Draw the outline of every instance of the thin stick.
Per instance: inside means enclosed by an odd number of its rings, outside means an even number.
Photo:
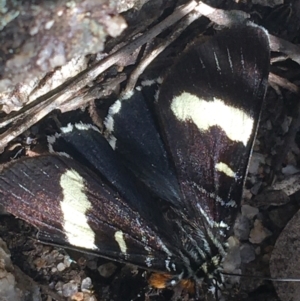
[[[172,33],[168,38],[153,50],[149,54],[145,56],[138,66],[131,74],[128,82],[126,87],[122,93],[120,97],[121,98],[129,92],[133,90],[139,77],[144,71],[149,64],[161,53],[174,41],[178,38],[183,31],[193,22],[197,19],[202,16],[201,12],[195,8],[191,13],[186,16],[176,27]]]
[[[4,133],[0,135],[0,154],[8,143],[55,109],[59,109],[62,104],[78,96],[80,90],[92,81],[103,72],[113,65],[117,63],[121,58],[130,54],[139,47],[151,40],[159,34],[191,12],[195,9],[200,14],[204,15],[217,24],[229,27],[234,24],[244,22],[248,15],[241,11],[226,11],[221,9],[217,9],[209,6],[200,1],[199,3],[193,0],[187,4],[178,8],[175,12],[160,23],[129,44],[121,48],[117,51],[89,68],[55,89],[55,93],[52,91],[40,97],[17,113],[13,118],[9,118],[0,123],[0,128],[5,126],[15,121],[17,122]],[[280,51],[286,54],[296,62],[300,64],[300,47],[279,38],[269,35],[270,39],[270,46],[272,51]]]
[[[261,276],[251,275],[245,275],[233,273],[230,273],[222,272],[222,274],[228,276],[232,276],[236,277],[236,276],[244,278],[252,278],[264,280],[268,281],[279,282],[300,282],[300,279],[298,278],[274,278]]]
[[[129,44],[121,48],[111,55],[80,73],[78,75],[56,89],[59,92],[43,101],[47,96],[47,94],[37,99],[38,104],[24,113],[13,118],[13,120],[6,120],[5,123],[0,124],[0,128],[19,118],[16,122],[13,127],[0,135],[0,153],[3,151],[5,146],[12,140],[44,117],[52,111],[60,107],[66,100],[70,99],[85,86],[110,67],[118,62],[122,57],[130,55],[133,51],[147,42],[175,23],[187,14],[191,12],[197,5],[196,1],[192,0],[187,4],[179,8],[171,15],[155,26],[150,30]],[[52,90],[50,94],[54,94]]]
[[[286,79],[279,76],[273,73],[270,73],[269,76],[269,82],[270,82],[288,90],[293,93],[298,94],[300,93],[300,90],[298,86],[292,83]]]

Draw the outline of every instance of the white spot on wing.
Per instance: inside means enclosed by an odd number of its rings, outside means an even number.
[[[204,63],[202,59],[201,58],[200,56],[199,59],[203,69],[205,69],[206,68]]]
[[[223,206],[228,207],[237,207],[237,205],[235,201],[233,200],[227,200],[226,202],[221,198],[217,195],[215,193],[206,191],[204,188],[199,186],[194,183],[194,187],[200,191],[202,193],[208,197],[215,200],[215,201],[219,203]]]
[[[108,139],[108,141],[112,149],[114,150],[116,149],[116,145],[117,139],[115,136],[111,135],[110,135]]]
[[[220,171],[218,172],[223,172],[225,174],[229,177],[236,178],[236,174],[235,173],[226,163],[220,162],[215,165],[216,170]]]
[[[201,266],[201,269],[205,272],[203,273],[207,274],[207,264],[205,261]]]
[[[62,133],[65,133],[72,132],[74,127],[70,122],[66,127],[62,127],[61,130]]]
[[[109,133],[113,132],[114,128],[114,121],[112,116],[108,115],[105,119],[104,123],[106,128],[109,132]]]
[[[233,74],[233,65],[230,53],[229,48],[227,48],[227,53],[229,64],[232,72]]]
[[[48,149],[49,153],[55,153],[68,158],[70,158],[72,157],[68,154],[64,152],[56,152],[53,147],[54,143],[55,145],[56,140],[60,138],[61,134],[57,133],[56,134],[52,136],[48,136],[47,139],[48,145]],[[57,165],[56,167],[58,168]]]
[[[220,74],[221,72],[221,70],[219,62],[217,56],[215,52],[214,53],[213,51],[215,60],[216,64],[217,70]]]
[[[174,98],[171,104],[171,110],[179,121],[185,121],[190,120],[197,126],[200,131],[206,131],[213,126],[217,126],[221,127],[230,140],[242,142],[245,146],[249,140],[252,132],[254,121],[252,118],[243,111],[237,108],[225,104],[225,102],[220,99],[214,98],[214,101],[206,101],[184,91],[181,95]]]
[[[10,194],[14,196],[15,198],[23,201],[23,199],[19,196],[15,194],[11,191]]]
[[[197,206],[200,212],[205,219],[208,224],[209,224],[211,228],[224,228],[228,230],[230,229],[229,225],[228,225],[224,222],[222,221],[219,223],[211,219],[199,204],[197,204]]]
[[[162,84],[163,82],[163,77],[158,77],[156,81],[157,81],[158,84]]]
[[[158,101],[160,89],[157,89],[155,92],[154,97],[155,101]]]
[[[146,266],[150,268],[152,265],[153,258],[151,257],[147,257],[145,261],[145,264],[148,265]]]
[[[69,123],[66,127],[61,127],[60,129],[62,134],[67,134],[73,131],[74,129],[75,128],[79,130],[89,130],[91,129],[96,131],[100,133],[99,129],[95,126],[91,124],[78,123],[73,125],[74,124]],[[56,153],[53,148],[54,143],[55,145],[56,140],[60,138],[62,135],[58,133],[56,133],[56,134],[52,136],[48,136],[47,139],[48,145],[48,149],[50,153]],[[67,154],[62,152],[58,152],[58,153],[67,157],[71,157]]]
[[[172,266],[172,270],[175,271],[176,271],[176,266],[173,262],[171,265]]]
[[[85,189],[83,178],[74,170],[71,169],[66,171],[60,178],[60,185],[63,191],[63,199],[60,204],[63,214],[64,222],[63,226],[68,240],[72,245],[88,249],[98,249],[95,245],[95,234],[88,224],[86,213],[92,208],[92,206],[87,197],[84,191]]]
[[[230,227],[223,222],[219,223],[215,222],[216,221],[211,220],[204,210],[202,208],[198,202],[197,206],[200,211],[200,212],[205,219],[208,224],[209,224],[211,228],[218,227],[219,229],[219,235],[226,237],[224,236],[226,236],[223,232],[221,228],[220,228],[222,223],[222,226],[228,229],[230,229]],[[215,234],[211,231],[209,227],[206,227],[206,232],[207,234],[210,238],[213,243],[218,249],[220,253],[223,257],[227,254],[226,253],[223,246],[220,242]]]
[[[28,174],[24,171],[21,173],[26,176],[28,178],[30,178],[29,174]]]
[[[127,251],[127,247],[124,239],[124,235],[122,231],[121,232],[120,230],[115,232],[114,237],[119,246],[120,249],[122,253],[126,253]]]
[[[26,192],[34,197],[35,195],[28,189],[22,185],[20,184],[18,184],[20,188],[24,190]]]
[[[53,150],[53,146],[56,141],[56,140],[60,135],[56,133],[56,134],[52,136],[48,136],[47,138],[48,146],[48,151],[51,153],[55,153],[54,148]]]
[[[75,127],[79,130],[89,130],[91,129],[100,133],[99,129],[95,126],[91,124],[77,123],[76,122]]]
[[[144,87],[148,87],[158,83],[158,80],[156,79],[150,79],[152,80],[147,79],[143,81],[142,80],[141,85]]]
[[[114,128],[114,120],[113,116],[119,112],[121,108],[121,102],[122,101],[118,100],[109,108],[109,110],[108,114],[104,122],[105,125],[108,132],[113,132]]]
[[[167,258],[165,261],[165,266],[168,272],[169,271],[170,272],[171,271],[170,268],[170,258]]]

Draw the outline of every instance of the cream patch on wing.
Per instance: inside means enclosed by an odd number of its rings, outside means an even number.
[[[181,95],[174,98],[171,104],[171,109],[178,120],[183,121],[190,120],[197,126],[200,131],[207,131],[211,126],[220,126],[226,134],[231,140],[241,142],[246,146],[246,145],[250,138],[253,129],[254,121],[251,117],[242,110],[228,105],[221,99],[216,98],[212,101],[207,101],[184,91]]]
[[[229,177],[235,178],[236,176],[235,172],[225,163],[224,162],[220,162],[215,165],[215,169],[219,171],[219,172],[223,172],[225,174]]]
[[[88,199],[85,193],[85,188],[83,179],[75,170],[71,169],[62,174],[60,181],[60,185],[62,189],[63,193],[63,199],[60,204],[63,215],[63,224],[66,236],[71,245],[88,249],[98,249],[95,245],[95,234],[93,230],[89,226],[86,214],[88,210],[92,209],[92,205]]]
[[[114,237],[119,246],[120,249],[122,253],[126,253],[127,252],[127,248],[126,243],[125,241],[123,232],[119,230],[115,232]]]

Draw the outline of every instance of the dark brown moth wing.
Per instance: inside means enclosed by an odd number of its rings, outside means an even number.
[[[166,145],[174,163],[182,195],[181,204],[182,212],[191,223],[195,225],[195,236],[208,235],[212,241],[218,236],[222,242],[227,231],[231,227],[240,203],[245,177],[264,97],[266,92],[268,77],[270,53],[268,35],[265,30],[255,25],[250,24],[222,31],[206,43],[195,43],[185,52],[171,69],[161,87],[157,102],[157,108]]]
[[[174,267],[180,270],[182,263],[173,251],[174,247],[162,239],[141,216],[138,211],[133,210],[121,196],[95,174],[72,159],[63,156],[53,155],[41,156],[21,159],[10,163],[3,167],[0,176],[0,202],[4,209],[19,218],[24,220],[38,229],[38,239],[44,242],[77,249],[122,262],[126,261],[148,269],[175,273]]]
[[[60,133],[58,133],[53,136],[48,137],[49,147],[50,152],[66,153],[75,160],[94,172],[105,181],[109,185],[115,189],[126,201],[128,205],[138,211],[140,215],[147,219],[147,221],[153,224],[158,228],[165,230],[167,228],[159,206],[154,199],[150,197],[146,187],[137,181],[135,176],[125,166],[116,153],[111,147],[107,141],[96,127],[89,124],[78,123],[69,125],[60,129]]]
[[[267,84],[269,64],[269,47],[268,34],[260,27],[249,24],[223,31],[206,43],[195,43],[181,56],[169,72],[161,87],[156,106],[160,126],[158,127],[142,96],[134,92],[112,106],[105,123],[111,136],[110,143],[127,167],[131,168],[137,179],[143,181],[153,194],[166,201],[154,203],[163,205],[160,214],[156,215],[157,209],[149,198],[143,199],[143,194],[130,188],[134,186],[134,182],[127,183],[126,173],[121,170],[111,149],[90,130],[71,131],[60,136],[68,146],[74,147],[72,157],[87,165],[87,169],[71,158],[52,155],[21,159],[6,165],[0,173],[0,202],[7,211],[37,227],[39,231],[38,237],[43,241],[87,251],[122,262],[129,262],[148,269],[177,275],[168,285],[174,285],[181,279],[192,279],[196,284],[205,283],[210,290],[223,282],[220,274],[222,259],[226,254],[224,247],[228,230],[232,227],[240,202],[245,177]],[[94,140],[100,143],[99,147],[93,145]]]
[[[176,206],[180,201],[179,187],[173,166],[170,162],[162,140],[154,119],[153,113],[150,109],[144,95],[144,87],[141,91],[138,89],[124,99],[118,100],[110,107],[109,113],[106,118],[105,123],[109,137],[109,142],[114,150],[119,155],[126,166],[143,182],[152,190],[155,195],[170,202]]]

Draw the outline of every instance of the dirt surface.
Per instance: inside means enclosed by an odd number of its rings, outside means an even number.
[[[96,124],[101,129],[109,106],[126,86],[129,76],[139,61],[157,45],[171,38],[176,26],[170,20],[166,30],[149,39],[146,46],[138,45],[134,51],[121,53],[116,62],[101,72],[94,67],[126,44],[148,33],[150,29],[172,15],[177,7],[186,1],[100,1],[96,4],[92,1],[39,2],[33,1],[24,6],[13,1],[0,1],[0,130],[1,164],[22,156],[31,156],[47,152],[47,135],[53,135],[61,126],[80,121]],[[271,35],[281,39],[282,43],[280,52],[272,48],[271,71],[275,76],[269,78],[269,85],[244,193],[242,211],[235,225],[232,241],[238,251],[233,256],[240,264],[241,274],[254,276],[300,278],[292,269],[285,270],[285,265],[278,265],[278,261],[292,258],[292,254],[299,254],[298,245],[292,242],[300,239],[294,233],[292,238],[281,237],[277,246],[276,241],[284,228],[299,209],[299,178],[300,145],[299,132],[300,118],[299,114],[300,50],[292,47],[300,43],[300,4],[298,0],[284,1],[214,1],[205,3],[228,14],[232,9],[247,13],[252,21],[266,28]],[[5,297],[9,300],[50,300],[102,301],[151,300],[155,301],[180,300],[195,300],[179,288],[160,290],[150,289],[146,281],[150,273],[133,267],[75,251],[41,244],[35,240],[35,229],[21,221],[3,213],[0,217],[0,236],[7,245],[0,243],[0,270],[7,281],[3,284],[0,276],[0,299]],[[162,73],[193,39],[210,37],[224,26],[224,17],[219,11],[213,18],[199,17],[163,52],[148,67],[142,78],[154,78]],[[240,278],[240,285],[223,292],[225,300],[290,300],[286,292],[293,290],[287,283],[282,291],[277,292],[272,282],[254,278]],[[299,232],[290,227],[283,234]],[[230,13],[235,24],[237,13]],[[296,260],[294,270],[300,270]]]

